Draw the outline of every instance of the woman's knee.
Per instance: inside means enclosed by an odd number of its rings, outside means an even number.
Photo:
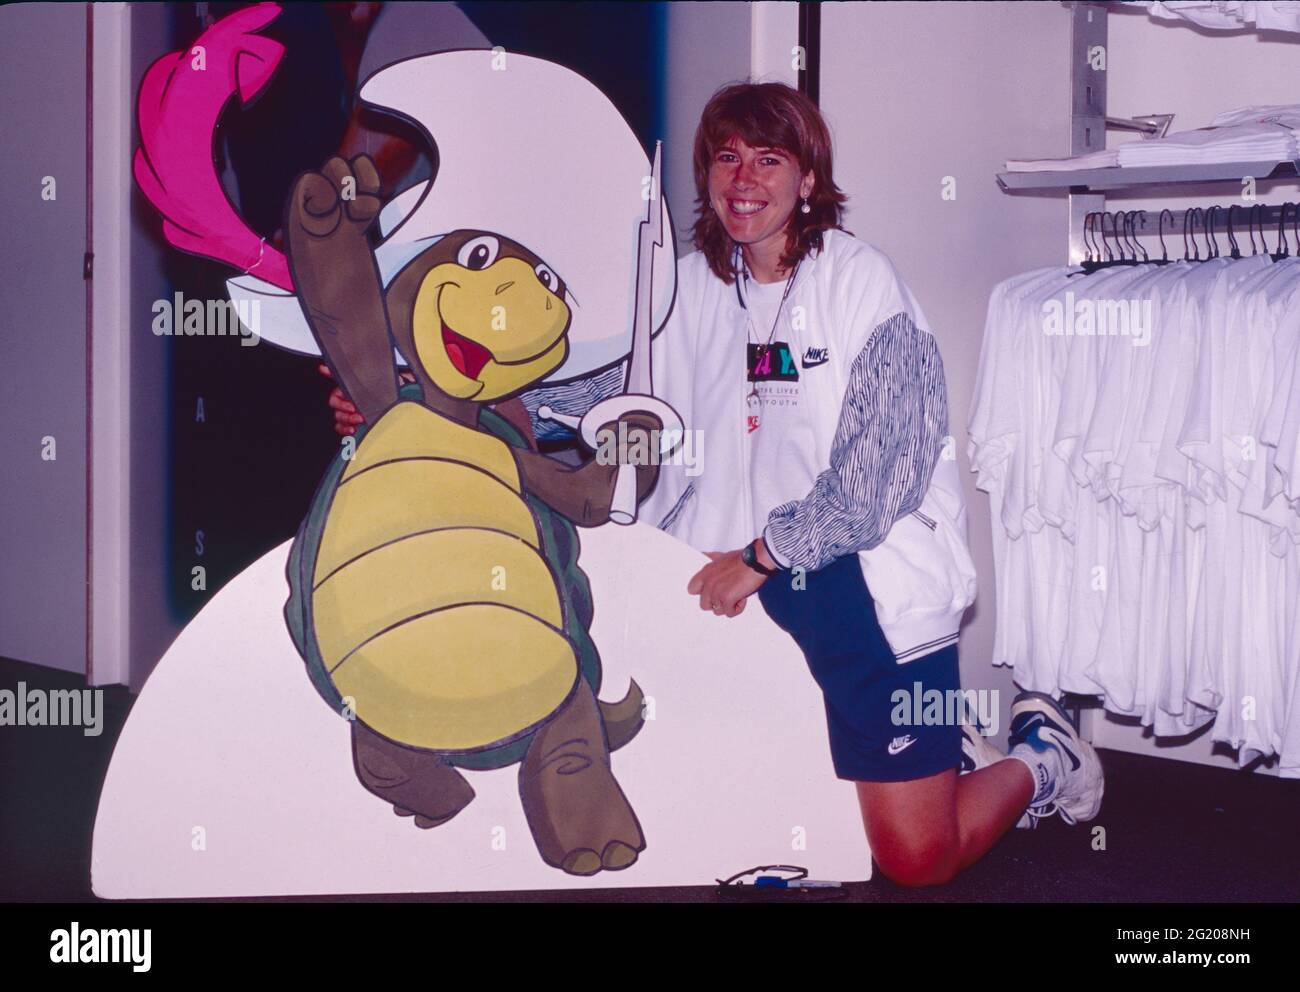
[[[945,884],[956,875],[958,860],[956,846],[937,838],[927,843],[910,842],[901,844],[896,843],[871,852],[877,865],[885,876],[897,884],[909,887],[921,887]]]
[[[909,886],[939,885],[951,880],[958,870],[961,844],[955,805],[955,774],[942,775],[901,783],[859,783],[858,788],[864,824],[873,855],[883,874],[898,884]]]
[[[954,824],[948,829],[932,822],[927,829],[923,821],[913,820],[907,823],[878,822],[872,825],[877,829],[868,829],[868,836],[874,858],[882,873],[898,884],[913,887],[937,885],[947,882],[956,874],[960,850],[960,839]]]

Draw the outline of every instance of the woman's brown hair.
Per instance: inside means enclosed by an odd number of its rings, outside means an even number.
[[[749,146],[783,148],[798,160],[801,176],[812,170],[814,185],[807,214],[794,209],[780,266],[788,271],[813,248],[821,250],[823,231],[840,228],[846,197],[832,179],[832,146],[829,130],[816,105],[806,95],[783,83],[732,83],[715,92],[704,108],[695,136],[693,158],[698,214],[693,230],[694,244],[705,256],[713,273],[729,285],[734,280],[733,255],[735,246],[709,200],[709,173],[715,154],[733,138],[739,138]]]

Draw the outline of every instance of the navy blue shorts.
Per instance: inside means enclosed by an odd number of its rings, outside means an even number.
[[[946,701],[948,690],[960,690],[957,645],[953,644],[905,664],[898,664],[880,627],[857,555],[850,554],[815,572],[804,573],[805,589],[794,589],[790,572],[771,577],[759,589],[759,598],[770,619],[792,636],[803,652],[814,679],[823,692],[834,769],[838,778],[855,781],[892,782],[923,778],[961,764],[961,726],[956,723],[925,724],[916,721],[927,691],[937,689]]]

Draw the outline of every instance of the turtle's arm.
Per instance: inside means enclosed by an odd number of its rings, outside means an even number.
[[[579,526],[594,527],[606,523],[609,518],[617,472],[620,466],[614,463],[604,464],[594,458],[579,467],[573,467],[541,453],[516,448],[512,451],[526,490],[536,495],[557,512]],[[643,501],[654,488],[658,474],[658,464],[637,465],[637,503]],[[632,413],[625,418],[632,428],[660,428],[659,421],[652,417]]]
[[[535,495],[562,516],[578,525],[590,527],[602,524],[608,521],[617,465],[600,465],[594,460],[579,467],[569,466],[545,454],[514,448],[513,452],[525,489]]]
[[[350,165],[341,158],[330,159],[319,173],[307,172],[296,180],[286,210],[285,228],[289,262],[294,284],[313,334],[335,377],[367,423],[373,424],[398,398],[397,376],[380,274],[365,234],[380,208],[378,175],[367,156],[357,156]]]

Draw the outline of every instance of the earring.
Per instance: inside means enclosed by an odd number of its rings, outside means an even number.
[[[804,200],[800,209],[803,214],[807,214],[811,212],[810,206],[806,197],[802,199]]]

